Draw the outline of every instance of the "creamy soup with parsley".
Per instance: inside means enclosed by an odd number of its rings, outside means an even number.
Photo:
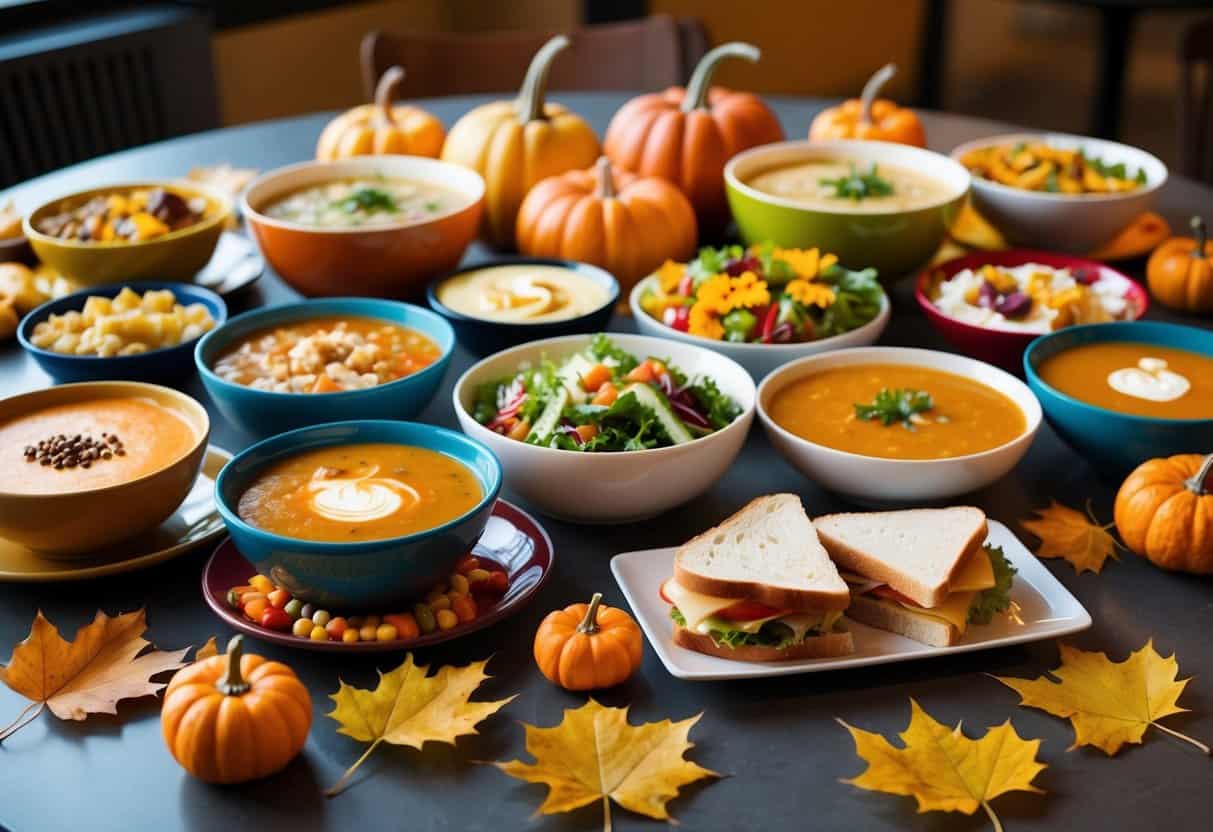
[[[840,159],[804,161],[772,168],[755,175],[747,181],[750,186],[767,194],[793,202],[803,208],[836,212],[877,213],[917,209],[940,203],[955,195],[945,185],[919,172],[896,165]]]

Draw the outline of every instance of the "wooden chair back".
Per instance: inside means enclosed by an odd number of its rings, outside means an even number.
[[[1213,185],[1213,16],[1190,25],[1180,43],[1180,72],[1181,76],[1178,127],[1179,131],[1180,171],[1184,175]]]
[[[408,98],[518,90],[532,54],[556,32],[510,31],[475,33],[389,33],[375,31],[367,34],[360,45],[364,94],[370,101],[379,76],[391,65],[402,65],[408,73],[402,89]],[[569,33],[573,45],[553,63],[548,89],[583,90],[649,90],[685,83],[698,60],[707,51],[708,39],[702,26],[696,20],[677,20],[667,15],[655,15],[640,20],[583,26]]]

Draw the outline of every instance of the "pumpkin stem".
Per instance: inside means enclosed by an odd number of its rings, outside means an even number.
[[[225,675],[214,685],[224,696],[239,696],[249,691],[251,686],[243,677],[241,673],[241,661],[243,653],[242,643],[244,638],[238,633],[229,642],[226,653],[227,661],[227,667]]]
[[[897,69],[895,63],[888,63],[872,75],[863,87],[861,94],[861,104],[860,123],[864,125],[871,125],[871,111],[872,105],[882,88],[896,73]]]
[[[726,58],[743,58],[755,64],[761,58],[761,52],[756,46],[742,42],[729,42],[716,47],[705,54],[695,68],[687,86],[680,109],[683,113],[707,107],[707,99],[711,78],[720,62]]]
[[[617,193],[613,176],[609,160],[606,156],[601,156],[596,163],[595,168],[595,172],[597,184],[597,197],[600,199],[616,198]]]
[[[591,635],[597,633],[599,629],[597,622],[597,616],[602,598],[602,593],[596,592],[592,597],[582,621],[577,628],[577,632],[584,634]]]
[[[404,68],[397,64],[385,70],[376,85],[374,96],[374,102],[380,109],[382,119],[389,124],[394,121],[392,107],[396,92],[406,75]]]
[[[1194,476],[1185,481],[1185,488],[1199,496],[1208,493],[1207,482],[1210,473],[1213,468],[1213,453],[1205,456],[1200,467]]]
[[[565,35],[561,34],[551,38],[535,53],[525,75],[515,106],[519,120],[524,123],[544,117],[545,92],[551,65],[555,56],[569,46],[572,41]]]
[[[1194,256],[1199,259],[1205,257],[1205,252],[1208,238],[1206,225],[1202,217],[1198,215],[1191,217],[1190,224],[1196,244],[1195,249]]]

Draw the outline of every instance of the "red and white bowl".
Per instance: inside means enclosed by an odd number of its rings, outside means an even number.
[[[1044,333],[996,328],[978,325],[952,317],[938,308],[927,294],[934,275],[942,272],[945,282],[966,269],[976,270],[986,265],[1011,268],[1033,263],[1057,269],[1066,269],[1098,274],[1100,279],[1110,279],[1123,282],[1130,311],[1125,320],[1137,320],[1144,315],[1149,305],[1149,296],[1144,287],[1126,275],[1104,264],[1067,255],[1022,249],[993,252],[975,252],[923,270],[916,281],[915,298],[930,321],[951,345],[966,355],[1022,375],[1022,356],[1029,343]]]

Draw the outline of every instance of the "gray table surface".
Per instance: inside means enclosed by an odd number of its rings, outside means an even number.
[[[531,658],[531,637],[545,612],[603,591],[610,604],[624,603],[607,565],[615,553],[677,544],[731,513],[756,494],[798,491],[812,514],[846,505],[799,476],[776,455],[756,427],[736,465],[704,496],[655,520],[626,526],[589,528],[543,519],[557,549],[554,575],[530,606],[499,626],[420,653],[420,661],[447,665],[493,656],[481,699],[519,692],[519,698],[454,747],[431,744],[422,752],[383,746],[362,769],[353,788],[331,801],[320,795],[363,750],[325,716],[339,679],[372,687],[378,669],[393,669],[402,656],[348,657],[299,652],[254,642],[252,649],[292,665],[312,692],[315,720],[304,754],[277,777],[241,787],[215,788],[191,779],[172,761],[160,737],[156,698],[122,702],[117,715],[66,723],[47,714],[0,746],[0,824],[16,831],[81,828],[100,830],[324,829],[595,830],[602,826],[600,805],[543,820],[530,817],[546,791],[473,762],[524,756],[523,722],[551,726],[585,697],[561,691],[541,678]],[[673,679],[647,645],[642,670],[628,683],[597,695],[607,705],[630,706],[633,722],[703,714],[690,756],[728,779],[687,788],[669,807],[686,829],[987,829],[984,815],[915,814],[913,799],[865,792],[838,781],[864,769],[837,718],[890,736],[907,725],[911,696],[944,723],[963,721],[970,735],[1011,718],[1021,735],[1044,740],[1039,756],[1049,767],[1035,780],[1047,795],[1010,794],[994,804],[1007,829],[1206,829],[1213,804],[1213,761],[1158,732],[1113,760],[1092,749],[1066,751],[1074,736],[1067,722],[1016,705],[1017,695],[983,674],[1035,676],[1058,662],[1053,642],[856,670],[751,681],[695,683]],[[1131,555],[1097,575],[1076,576],[1068,564],[1051,560],[1047,566],[1090,610],[1096,625],[1072,642],[1120,658],[1152,637],[1163,654],[1177,651],[1183,676],[1197,676],[1180,702],[1193,712],[1170,718],[1168,726],[1213,741],[1213,587],[1210,581],[1164,574]],[[230,635],[200,598],[199,575],[211,546],[142,572],[82,583],[0,584],[0,659],[24,636],[39,608],[69,637],[101,607],[111,614],[147,605],[151,640],[166,650]],[[22,209],[74,189],[123,180],[182,175],[192,166],[225,162],[265,169],[311,157],[327,113],[200,134],[99,159],[29,182],[9,192]],[[1010,526],[1052,496],[1077,507],[1090,499],[1098,517],[1109,520],[1115,483],[1103,482],[1045,426],[1018,469],[971,500]],[[881,343],[946,348],[914,304],[910,281],[893,291],[894,315]],[[924,115],[932,148],[945,152],[963,141],[1010,128],[990,122],[932,113]],[[1213,215],[1213,190],[1173,178],[1160,195],[1160,211],[1178,229],[1195,210]],[[13,345],[0,347],[0,394],[41,388],[50,381]],[[601,132],[624,94],[561,94]],[[784,98],[773,102],[789,136],[801,137],[822,102]],[[444,387],[420,419],[452,427],[451,384],[472,358],[458,349]],[[296,298],[276,277],[269,275],[231,311]],[[213,413],[213,442],[235,452],[251,441]],[[429,102],[448,125],[480,97]],[[658,829],[658,823],[616,809],[615,829]],[[26,701],[0,685],[0,722],[7,722]],[[182,387],[206,401],[196,378]],[[612,329],[631,331],[630,321],[615,319]],[[1183,320],[1154,309],[1151,319]],[[476,246],[469,261],[489,255]]]

